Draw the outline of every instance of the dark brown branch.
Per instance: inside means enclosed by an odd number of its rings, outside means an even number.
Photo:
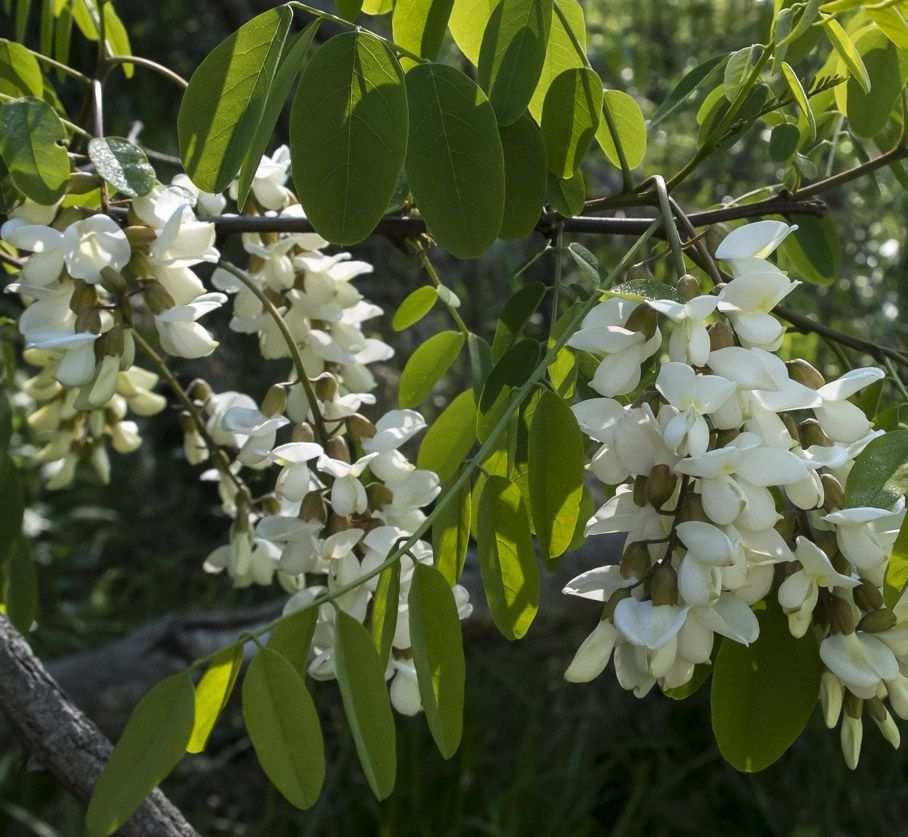
[[[898,160],[908,157],[908,145],[903,146],[899,145],[873,159],[847,170],[831,176],[799,189],[794,197],[801,200],[822,194],[863,176],[875,170],[889,165]]]
[[[38,765],[50,771],[65,788],[81,799],[87,800],[112,749],[110,743],[95,725],[68,699],[23,638],[4,615],[0,614],[0,706],[30,755]],[[159,789],[155,790],[118,833],[130,837],[197,837],[197,833]]]

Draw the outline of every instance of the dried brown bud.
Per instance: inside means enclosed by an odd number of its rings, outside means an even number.
[[[375,482],[366,487],[369,508],[374,511],[378,511],[393,501],[393,493],[388,487],[381,483]]]
[[[353,524],[351,517],[336,514],[332,512],[328,519],[327,526],[329,532],[332,533],[349,530]]]
[[[315,437],[312,427],[308,422],[302,422],[294,427],[292,434],[292,442],[310,442],[314,441]]]
[[[147,246],[156,240],[157,236],[155,230],[150,227],[142,225],[127,226],[124,231],[127,238],[130,244],[133,248]]]
[[[350,436],[356,440],[369,439],[374,437],[376,433],[376,428],[367,418],[359,414],[355,414],[347,420]]]
[[[647,499],[654,508],[659,509],[671,498],[675,490],[677,479],[668,465],[662,464],[654,466],[646,480]]]
[[[853,591],[854,601],[862,611],[876,611],[883,607],[884,601],[883,597],[878,588],[869,581],[865,580]]]
[[[870,633],[880,633],[889,630],[895,626],[897,622],[897,618],[894,612],[887,608],[882,608],[865,614],[857,625],[857,629],[863,631]]]
[[[330,439],[326,447],[326,453],[330,458],[349,463],[351,460],[349,448],[346,441],[343,437],[338,436]]]
[[[799,425],[799,434],[802,448],[807,448],[813,445],[830,446],[834,443],[824,432],[816,419],[805,419]]]
[[[833,512],[843,507],[845,503],[844,489],[839,481],[834,475],[824,472],[821,476],[821,481],[824,492],[824,507],[828,512]]]
[[[314,490],[305,495],[302,502],[300,513],[302,519],[308,521],[316,521],[325,522],[327,519],[327,507],[320,491]]]
[[[654,334],[658,325],[659,315],[656,311],[644,303],[640,303],[634,310],[628,318],[625,324],[625,328],[630,331],[643,333],[647,339],[651,338]]]
[[[827,603],[829,615],[832,631],[843,634],[852,634],[855,630],[855,618],[850,604],[844,600],[835,596],[830,596]]]
[[[634,542],[626,547],[620,563],[620,574],[625,578],[643,579],[650,572],[651,562],[648,548],[645,544],[638,542]]]
[[[804,359],[795,359],[786,364],[791,378],[799,383],[812,389],[818,389],[826,384],[826,382],[823,376],[814,366]]]
[[[720,321],[709,327],[710,347],[711,351],[716,351],[721,349],[735,346],[735,337],[733,331],[726,321]]]
[[[694,298],[702,293],[699,281],[692,274],[685,274],[678,280],[678,292],[681,300],[686,302]]]
[[[650,581],[650,595],[654,605],[673,605],[677,603],[678,597],[677,572],[668,564],[660,564],[653,572]]]

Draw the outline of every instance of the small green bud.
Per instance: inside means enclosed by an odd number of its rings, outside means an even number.
[[[846,690],[844,698],[844,709],[846,714],[851,718],[860,719],[863,713],[864,700],[856,696],[850,691]]]
[[[822,473],[821,480],[824,492],[824,507],[827,511],[832,512],[842,508],[845,503],[845,499],[844,490],[841,484],[834,475],[827,473]]]
[[[882,608],[865,614],[857,625],[857,629],[869,633],[879,633],[892,629],[897,623],[897,618],[894,612],[887,608]]]
[[[653,571],[650,581],[650,592],[653,605],[673,605],[677,603],[678,595],[677,572],[668,564],[661,564]]]
[[[653,468],[647,478],[646,483],[647,499],[654,508],[659,509],[673,496],[677,482],[677,479],[668,465],[660,464]]]
[[[355,414],[347,420],[350,436],[355,440],[369,439],[374,437],[377,431],[374,425],[365,417],[359,414]]]
[[[144,247],[149,245],[156,240],[157,236],[156,232],[150,227],[142,225],[133,225],[125,228],[124,232],[130,244],[133,248]]]
[[[835,596],[830,596],[827,601],[828,613],[832,630],[837,633],[846,634],[854,633],[855,629],[855,618],[850,604],[842,599]]]
[[[678,290],[681,300],[686,302],[702,294],[700,282],[692,274],[685,274],[679,279],[678,286]]]
[[[315,435],[311,426],[308,422],[302,422],[294,427],[292,434],[292,442],[311,442],[315,440]]]
[[[623,578],[628,579],[633,578],[641,580],[650,572],[651,562],[648,548],[644,543],[634,542],[625,548],[620,564],[620,573]]]
[[[173,298],[165,288],[158,282],[154,280],[146,280],[142,285],[142,294],[150,310],[155,314],[159,314],[172,308],[176,305]]]
[[[853,591],[854,601],[862,611],[876,611],[883,607],[884,601],[883,597],[878,588],[869,581],[865,580]]]
[[[261,413],[270,418],[282,414],[286,408],[287,402],[287,396],[284,387],[278,384],[274,384],[268,390],[265,397],[262,402]]]
[[[314,386],[317,397],[324,402],[329,402],[334,400],[338,392],[338,384],[336,379],[331,373],[325,372],[320,375],[315,381]]]

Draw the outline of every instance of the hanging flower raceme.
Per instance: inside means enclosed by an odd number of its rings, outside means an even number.
[[[749,646],[760,638],[758,609],[777,608],[786,616],[792,641],[813,632],[825,671],[819,696],[830,727],[842,720],[842,749],[847,764],[854,768],[860,755],[863,716],[868,714],[895,747],[899,734],[889,711],[908,719],[904,671],[908,663],[908,604],[904,598],[892,611],[884,606],[882,590],[889,555],[905,514],[904,498],[888,508],[845,508],[843,485],[856,457],[879,433],[852,397],[884,376],[878,368],[855,369],[830,382],[804,360],[785,362],[777,355],[785,331],[772,309],[798,285],[767,259],[793,228],[781,222],[765,221],[736,228],[719,246],[715,255],[727,264],[733,278],[713,295],[703,295],[695,281],[681,282],[688,299],[634,303],[616,297],[595,307],[568,345],[602,358],[590,384],[601,395],[573,406],[580,427],[598,446],[588,469],[600,481],[617,489],[587,523],[586,534],[623,533],[626,537],[620,564],[587,571],[566,585],[564,593],[603,603],[600,621],[579,648],[564,676],[575,683],[594,679],[613,661],[619,684],[641,697],[657,685],[664,691],[690,684],[697,666],[710,663],[717,638]],[[654,381],[653,388],[638,392],[642,380]],[[671,331],[665,347],[660,328]]]

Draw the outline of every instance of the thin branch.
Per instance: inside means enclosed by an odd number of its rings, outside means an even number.
[[[144,67],[151,70],[168,79],[184,89],[188,87],[188,82],[184,78],[174,71],[163,65],[153,60],[133,55],[128,56],[122,55],[108,55],[105,64],[111,66],[125,64],[136,65]]]
[[[798,201],[822,194],[861,177],[877,169],[887,166],[893,162],[908,157],[908,146],[901,143],[888,151],[866,162],[832,176],[824,178],[814,183],[799,189],[792,197]]]

